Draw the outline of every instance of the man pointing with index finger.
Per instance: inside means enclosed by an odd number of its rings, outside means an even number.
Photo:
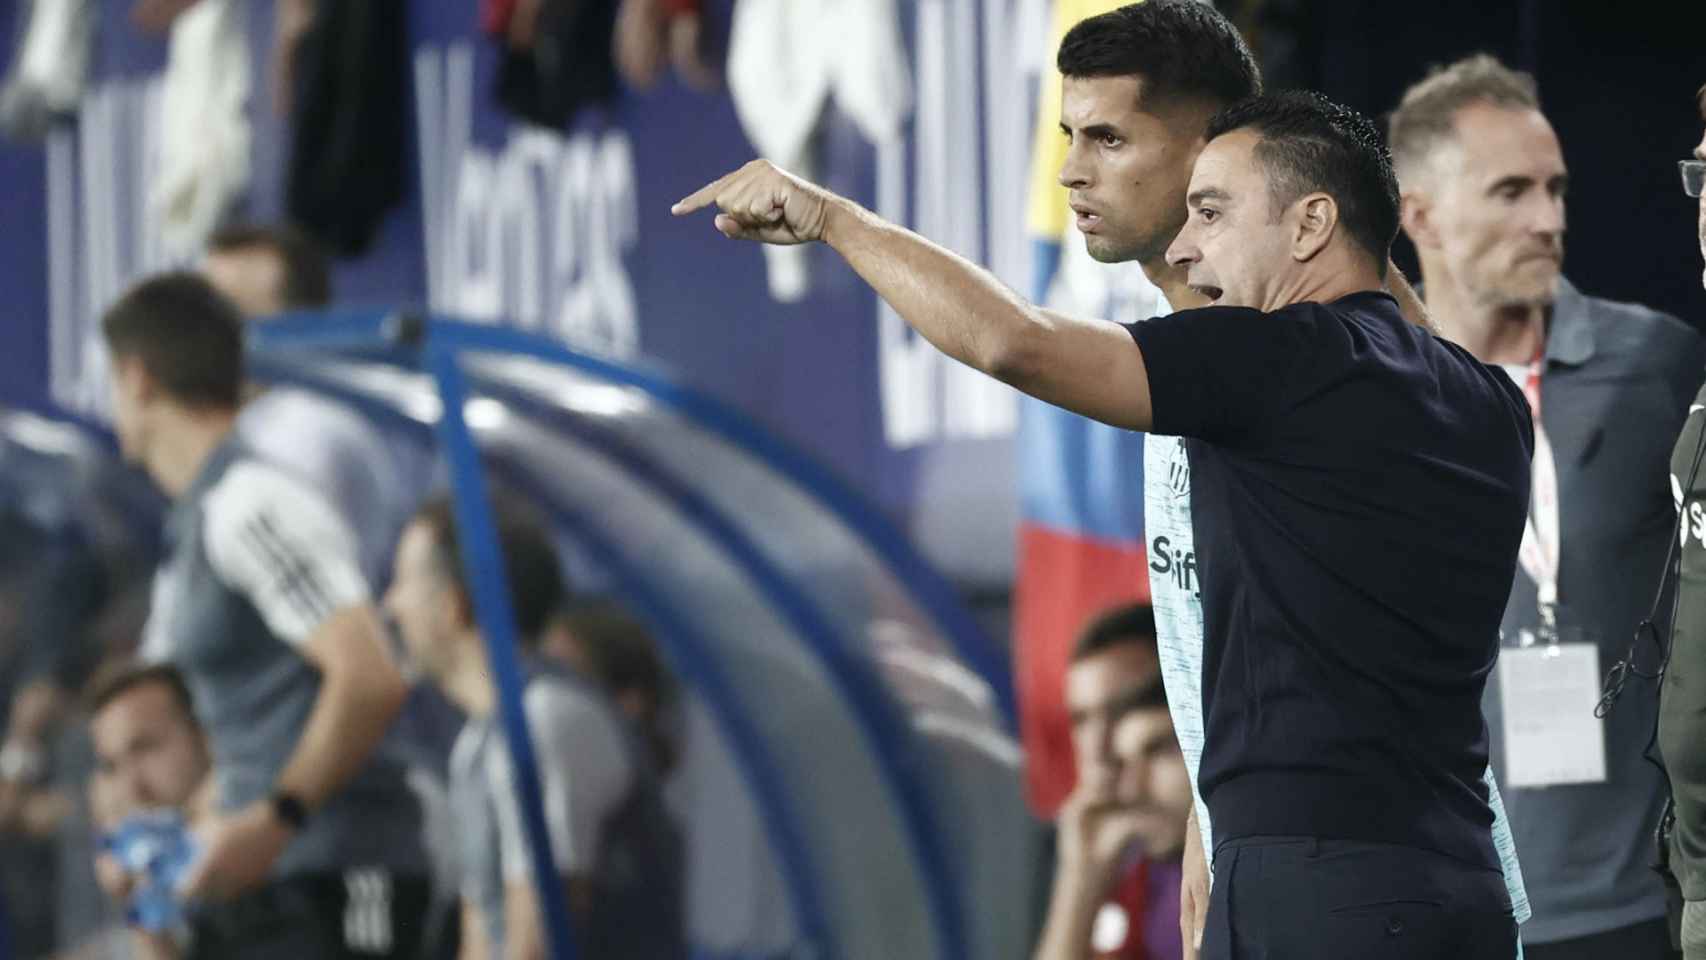
[[[1409,955],[1511,958],[1516,926],[1490,836],[1486,728],[1479,709],[1505,598],[1495,586],[1513,576],[1527,498],[1531,426],[1524,399],[1506,377],[1405,319],[1382,287],[1399,213],[1390,157],[1367,119],[1312,95],[1291,94],[1250,100],[1215,116],[1190,178],[1185,224],[1164,256],[1211,305],[1128,326],[1064,316],[1026,303],[972,263],[760,160],[678,203],[677,215],[716,204],[722,234],[774,243],[827,242],[919,333],[947,354],[1043,400],[1117,426],[1186,438],[1204,619],[1203,708],[1207,735],[1196,780],[1219,841],[1203,952],[1208,958]]]

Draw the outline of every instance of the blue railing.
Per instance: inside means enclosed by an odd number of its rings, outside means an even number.
[[[352,401],[360,395],[277,361],[292,354],[336,354],[426,370],[437,380],[443,413],[438,424],[457,486],[458,520],[470,542],[490,534],[478,472],[478,457],[460,414],[469,390],[457,356],[470,351],[537,358],[641,391],[804,489],[858,535],[916,597],[959,654],[994,690],[1002,722],[1013,727],[1011,683],[993,648],[935,574],[874,511],[820,469],[722,406],[657,376],[576,354],[548,341],[497,328],[368,313],[277,320],[260,329],[253,354],[259,366]],[[799,634],[854,713],[901,815],[905,836],[922,874],[939,956],[966,958],[968,940],[955,870],[918,770],[914,743],[899,710],[815,603],[787,579],[741,529],[704,496],[670,475],[622,439],[516,390],[503,398],[554,429],[565,430],[679,509],[683,517],[724,551]],[[504,715],[523,788],[528,787],[535,769],[516,689],[515,703]],[[489,598],[475,603],[480,616],[507,617],[507,598],[490,596],[502,593],[499,562],[484,562],[486,584],[471,574],[471,583]],[[777,849],[795,894],[799,877],[810,875],[803,838],[797,835]],[[830,935],[820,904],[794,903],[804,934],[825,943]],[[552,874],[541,820],[527,824],[534,833],[540,876]],[[514,668],[512,630],[487,630],[488,639],[510,648],[508,669]],[[494,652],[494,666],[502,695],[508,682],[503,654]],[[754,783],[766,808],[784,805],[760,784]],[[553,936],[566,938],[567,916],[551,923]],[[496,549],[489,541],[483,550],[470,551],[471,562]],[[555,906],[565,902],[542,890],[542,902]],[[554,502],[554,516],[565,522],[570,513]],[[579,524],[579,538],[587,544],[590,525]],[[660,614],[655,596],[647,606],[655,620]],[[644,579],[636,578],[627,586],[631,596]],[[608,560],[615,551],[593,549]]]

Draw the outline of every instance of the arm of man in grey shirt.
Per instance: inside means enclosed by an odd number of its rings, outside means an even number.
[[[205,528],[209,558],[218,577],[250,599],[272,632],[290,644],[321,673],[319,693],[302,732],[276,780],[274,792],[294,797],[310,812],[322,805],[365,764],[403,703],[407,686],[387,650],[368,586],[360,571],[355,541],[332,507],[315,491],[281,471],[255,462],[236,465],[207,498]],[[203,855],[181,889],[188,896],[230,897],[260,884],[293,835],[293,827],[279,819],[269,799],[215,818],[199,831]]]

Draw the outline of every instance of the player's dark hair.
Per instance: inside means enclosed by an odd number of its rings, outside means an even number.
[[[678,698],[676,683],[645,626],[619,605],[606,599],[579,602],[560,612],[556,622],[566,629],[585,656],[590,677],[614,698],[637,693],[650,702],[650,715],[637,720],[638,729],[650,749],[655,771],[666,774],[675,768],[679,758],[678,739],[665,718]]]
[[[1261,138],[1253,151],[1266,176],[1272,209],[1275,215],[1306,194],[1319,192],[1332,196],[1338,207],[1339,219],[1353,240],[1374,258],[1383,277],[1399,224],[1399,191],[1391,156],[1373,121],[1312,91],[1288,91],[1247,100],[1224,109],[1210,121],[1207,136],[1209,140],[1240,130],[1251,129]]]
[[[509,582],[511,603],[520,644],[529,651],[536,646],[553,613],[564,604],[568,591],[559,557],[543,520],[515,500],[503,498],[493,504],[496,530]],[[466,608],[472,610],[472,598],[460,552],[460,540],[451,500],[443,495],[429,500],[415,513],[414,521],[423,523],[432,534],[445,575],[463,599]]]
[[[1219,107],[1261,94],[1261,80],[1257,63],[1236,27],[1211,5],[1193,0],[1147,0],[1083,20],[1066,33],[1057,55],[1057,67],[1064,77],[1142,76],[1145,95],[1204,100]]]
[[[89,716],[96,716],[121,697],[133,691],[150,686],[163,687],[188,724],[199,728],[190,691],[178,669],[170,664],[126,665],[95,681],[89,696]]]
[[[283,265],[280,300],[285,309],[303,309],[324,307],[331,299],[331,268],[327,254],[308,234],[289,224],[272,226],[237,224],[220,229],[208,241],[208,252],[227,253],[261,250],[276,256]]]
[[[1078,662],[1118,646],[1129,644],[1136,644],[1152,650],[1156,648],[1157,636],[1156,625],[1152,607],[1144,602],[1115,607],[1100,614],[1083,629],[1076,641],[1071,656],[1071,662]]]
[[[113,360],[139,359],[143,367],[170,397],[188,407],[234,409],[239,405],[244,375],[242,323],[238,309],[199,274],[179,270],[140,281],[107,310],[101,326]]]

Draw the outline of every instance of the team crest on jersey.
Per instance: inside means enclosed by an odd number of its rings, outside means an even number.
[[[1184,438],[1176,438],[1173,453],[1168,462],[1168,489],[1175,498],[1189,497],[1190,491],[1190,464]]]

